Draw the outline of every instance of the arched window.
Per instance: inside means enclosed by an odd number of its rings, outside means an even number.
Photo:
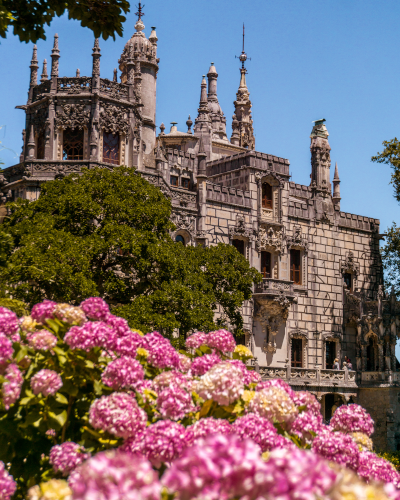
[[[74,129],[74,130],[66,128],[63,132],[63,160],[83,160],[83,144],[84,134],[83,130]]]
[[[296,368],[302,368],[303,366],[303,342],[301,338],[292,338],[291,345],[292,343],[291,360],[291,366]]]
[[[105,132],[103,134],[103,162],[116,165],[120,165],[119,154],[119,133],[114,134]]]
[[[262,207],[264,208],[271,209],[273,208],[272,193],[272,187],[271,185],[267,183],[263,183],[262,186]]]
[[[271,278],[271,254],[270,252],[262,251],[261,254],[261,273],[263,274],[263,278]]]
[[[336,357],[336,342],[332,341],[326,341],[325,348],[325,353],[326,369],[333,369],[334,361]]]
[[[178,235],[175,237],[175,241],[181,243],[185,246],[185,241],[182,235]]]

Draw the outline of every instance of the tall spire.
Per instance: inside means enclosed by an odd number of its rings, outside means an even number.
[[[331,190],[330,175],[330,163],[331,165],[330,152],[331,149],[328,140],[329,134],[325,125],[325,119],[313,121],[314,125],[310,136],[311,140],[310,150],[311,152],[311,164],[312,168],[311,177],[311,186],[318,192],[322,192],[330,194]]]
[[[213,136],[216,139],[228,141],[226,134],[226,119],[218,101],[217,92],[217,81],[218,75],[217,71],[213,62],[212,62],[207,75],[208,81],[208,107],[210,111],[211,121]]]
[[[52,61],[51,77],[58,77],[59,69],[59,64],[60,52],[58,44],[58,34],[55,34],[54,39],[54,43],[51,55]]]
[[[245,28],[243,23],[242,53],[238,56],[236,56],[241,62],[240,74],[241,73],[239,88],[234,102],[235,108],[235,112],[233,116],[231,143],[254,151],[255,145],[255,141],[252,116],[251,111],[252,104],[249,98],[250,93],[249,93],[246,82],[246,75],[247,71],[245,67],[245,62],[249,59],[244,49],[245,35]]]
[[[38,68],[39,68],[37,56],[37,47],[35,44],[33,47],[33,51],[32,58],[30,66],[30,87],[33,87],[37,85]]]
[[[340,202],[341,198],[340,193],[340,181],[338,172],[337,161],[335,164],[335,168],[333,182],[333,194],[332,198],[334,206],[338,205],[340,210]]]
[[[43,67],[40,81],[43,83],[48,80],[47,65],[47,61],[45,58],[43,62]]]
[[[99,76],[100,74],[100,64],[101,50],[99,46],[99,40],[100,39],[96,38],[94,44],[94,46],[92,50],[93,63],[92,68],[92,76]]]

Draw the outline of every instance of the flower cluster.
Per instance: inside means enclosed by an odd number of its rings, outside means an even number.
[[[72,500],[72,492],[65,480],[55,479],[51,480],[32,487],[28,491],[28,500]]]
[[[162,390],[157,397],[157,409],[162,417],[165,419],[180,420],[188,413],[194,411],[195,407],[194,407],[191,395],[184,389],[177,387],[170,387]]]
[[[36,350],[41,350],[46,351],[51,349],[56,346],[57,342],[57,337],[47,330],[43,329],[38,331],[33,332],[27,335],[27,339],[29,346]]]
[[[248,405],[248,411],[253,412],[273,422],[275,421],[283,425],[288,429],[296,418],[298,414],[298,410],[289,396],[287,392],[279,387],[275,387],[271,386],[256,393],[255,395]]]
[[[2,333],[0,333],[0,373],[2,373],[3,369],[8,361],[10,360],[14,351],[12,345],[12,343],[10,339],[6,337],[6,335]]]
[[[251,383],[257,383],[261,381],[261,376],[256,372],[252,370],[249,370],[243,362],[239,360],[229,360],[229,362],[241,370],[243,378],[243,381],[244,385],[248,385]]]
[[[335,430],[347,433],[356,432],[361,432],[369,436],[374,432],[374,423],[372,419],[365,409],[358,405],[354,404],[347,405],[349,406],[344,405],[339,407],[335,412],[330,422],[330,426]]]
[[[4,405],[7,411],[10,407],[10,406],[16,402],[20,396],[23,379],[21,372],[16,364],[10,364],[6,369],[4,374],[5,380],[2,387],[2,396]]]
[[[359,464],[357,472],[363,478],[367,480],[374,480],[386,483],[393,483],[396,487],[400,487],[400,475],[390,462],[368,451],[364,451],[359,454]]]
[[[142,337],[142,347],[147,350],[149,354],[147,360],[150,364],[159,369],[172,368],[179,368],[179,358],[178,354],[172,346],[169,341],[157,332],[153,332]]]
[[[84,311],[79,307],[75,307],[68,304],[58,304],[54,309],[53,313],[54,317],[58,319],[71,325],[81,325],[87,321]]]
[[[191,373],[196,376],[202,376],[207,372],[215,365],[221,362],[221,358],[217,354],[213,353],[214,354],[208,354],[198,357],[194,359],[191,365]]]
[[[321,405],[318,401],[316,397],[310,392],[306,391],[300,391],[296,392],[293,392],[292,398],[296,406],[300,407],[305,406],[307,412],[311,412],[315,415],[320,416],[321,414]]]
[[[212,399],[221,405],[228,405],[239,398],[244,391],[243,382],[243,376],[241,370],[228,362],[221,362],[213,367],[201,377],[196,386],[196,391],[204,400]]]
[[[315,436],[320,430],[323,423],[322,414],[316,414],[310,411],[306,411],[299,414],[293,423],[291,427],[291,432],[297,435],[305,441],[305,442],[310,443],[312,442]]]
[[[286,382],[281,379],[273,379],[271,380],[263,381],[258,384],[256,388],[256,391],[261,391],[264,389],[272,387],[277,387],[284,390],[293,401],[295,400],[297,394]]]
[[[38,395],[40,393],[45,397],[56,394],[57,391],[62,387],[63,383],[61,378],[59,374],[52,370],[46,369],[42,369],[36,374],[32,377],[31,382],[31,387],[35,395]]]
[[[31,311],[31,318],[37,322],[44,325],[47,319],[53,319],[54,317],[53,312],[58,303],[48,300],[46,300],[41,303],[34,305]]]
[[[221,419],[216,419],[212,417],[204,418],[197,421],[193,424],[187,427],[186,431],[187,431],[188,440],[192,441],[200,438],[204,438],[212,434],[229,434],[233,431],[232,427],[227,420]]]
[[[187,348],[190,349],[196,349],[200,347],[202,345],[207,345],[207,341],[208,335],[203,332],[196,332],[187,338],[185,343]]]
[[[233,352],[236,347],[236,343],[233,336],[231,332],[226,330],[222,329],[216,331],[210,332],[207,337],[207,343],[208,347],[215,349],[223,353]]]
[[[189,388],[191,381],[190,377],[183,374],[176,370],[172,370],[170,371],[166,371],[156,376],[152,382],[152,387],[154,391],[158,393],[167,388],[178,388],[182,387],[185,388]]]
[[[8,500],[12,497],[15,492],[16,488],[16,484],[11,475],[6,471],[4,467],[4,463],[0,460],[0,500]]]
[[[144,378],[144,371],[141,364],[133,358],[127,356],[123,356],[109,363],[102,375],[102,380],[104,384],[115,390],[118,390],[122,388],[128,388],[135,389],[140,386]]]
[[[354,432],[350,434],[353,439],[358,446],[360,451],[372,451],[373,447],[373,443],[371,439],[366,434],[359,432]]]
[[[50,451],[50,462],[53,467],[54,472],[60,472],[64,476],[66,476],[79,465],[89,458],[90,454],[85,451],[82,447],[75,443],[71,442],[65,442],[59,445],[54,446]]]
[[[236,345],[234,352],[236,354],[243,360],[248,360],[253,358],[254,357],[251,351],[246,346],[242,345]]]
[[[315,437],[312,444],[313,451],[328,460],[332,461],[356,471],[358,467],[359,453],[358,447],[349,435],[338,432],[332,432],[326,429],[325,429]]]
[[[98,297],[92,297],[83,301],[80,305],[81,308],[89,319],[97,321],[105,321],[107,317],[110,313],[108,304],[102,299]]]
[[[233,432],[234,432],[243,439],[247,438],[251,438],[255,443],[259,445],[262,452],[269,451],[275,448],[278,435],[274,425],[268,420],[256,414],[252,413],[239,418],[233,423],[232,428]]]
[[[19,323],[17,315],[13,312],[6,308],[0,306],[0,332],[10,338],[14,341],[19,341],[18,329],[19,331]]]
[[[64,342],[73,349],[80,349],[88,351],[96,347],[107,347],[114,334],[110,328],[102,322],[88,322],[81,326],[73,326],[67,333],[64,338]]]
[[[184,373],[186,373],[190,370],[192,363],[191,359],[187,356],[181,353],[178,353],[178,359],[179,357],[178,365],[178,369]]]
[[[135,398],[131,394],[114,392],[109,396],[103,396],[92,403],[89,414],[89,423],[96,429],[100,429],[118,437],[129,438],[145,428],[147,421],[147,416],[143,410],[139,407]]]

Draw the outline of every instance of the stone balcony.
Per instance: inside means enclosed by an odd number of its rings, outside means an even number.
[[[378,372],[380,371],[371,371],[367,372],[360,372],[360,381],[361,385],[369,385],[373,384],[374,385],[398,383],[400,382],[400,372],[386,371]]]
[[[292,281],[281,280],[277,279],[267,278],[263,278],[262,282],[255,286],[255,294],[262,294],[274,296],[283,294],[288,297],[294,297],[294,285]]]
[[[353,388],[357,387],[356,375],[356,371],[340,370],[335,370],[316,368],[304,368],[282,367],[275,367],[271,366],[265,367],[259,366],[260,374],[263,380],[278,378],[285,380],[292,386],[298,386],[304,388],[308,386],[318,387],[322,387]]]

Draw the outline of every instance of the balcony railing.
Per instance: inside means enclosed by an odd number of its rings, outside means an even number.
[[[256,285],[255,289],[255,293],[259,293],[275,295],[283,291],[287,296],[294,295],[294,285],[292,281],[281,280],[277,279],[267,278],[263,278],[262,282]]]
[[[266,380],[276,378],[280,378],[292,385],[336,386],[343,387],[356,387],[356,371],[340,370],[333,370],[317,368],[305,368],[283,367],[270,367],[260,367],[260,374],[263,380]]]

